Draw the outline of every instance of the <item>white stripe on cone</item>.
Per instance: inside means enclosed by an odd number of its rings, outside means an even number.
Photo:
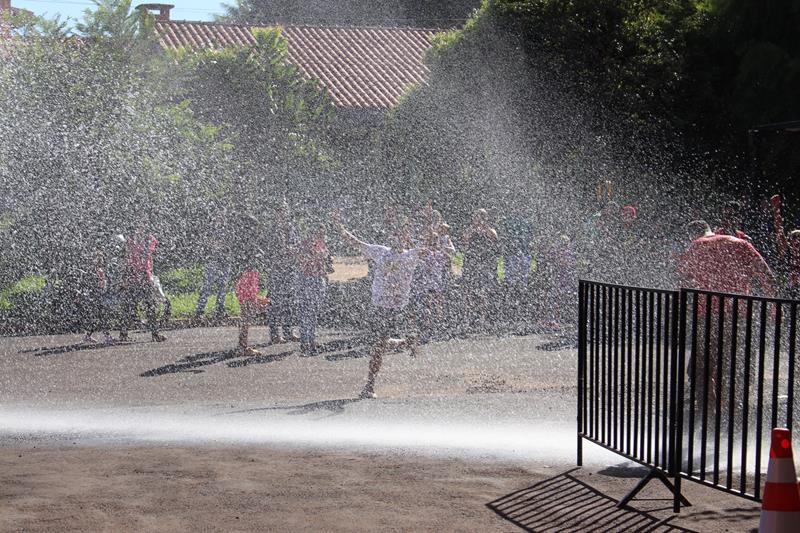
[[[768,467],[766,482],[771,483],[797,483],[797,479],[794,462],[792,457],[786,458],[771,458]]]
[[[786,441],[788,430],[782,429],[773,429],[772,451],[777,455],[789,455],[782,457],[775,457],[772,452],[769,460],[759,527],[759,533],[800,533],[800,509],[797,508],[800,497],[798,482],[790,442]],[[775,447],[777,438],[783,439],[778,443],[785,449],[788,443],[788,449],[776,452]],[[788,509],[783,512],[775,509]]]

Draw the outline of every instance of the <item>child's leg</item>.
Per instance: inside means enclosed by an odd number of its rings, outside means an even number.
[[[382,336],[371,348],[371,355],[368,372],[367,381],[361,395],[362,398],[371,397],[374,393],[374,386],[376,377],[382,365],[382,358],[387,348],[387,338]]]
[[[270,311],[268,319],[270,342],[277,343],[283,342],[288,335],[288,328],[285,324],[285,308],[284,295],[277,292],[277,288],[273,285],[270,291]]]
[[[225,300],[227,293],[228,277],[229,279],[228,267],[223,266],[219,266],[216,281],[217,285],[216,300],[216,314],[222,316],[225,312]]]
[[[241,320],[238,345],[241,350],[246,350],[249,345],[249,328],[252,317],[254,314],[254,305],[250,302],[244,302],[241,307]]]
[[[148,327],[153,335],[158,335],[158,324],[155,299],[153,295],[149,295],[145,300],[145,309]]]
[[[324,292],[323,279],[316,279],[313,292],[310,296],[311,300],[309,303],[308,329],[307,334],[310,340],[310,344],[313,349],[316,345],[316,332],[318,321],[319,309]]]
[[[143,284],[141,288],[142,294],[145,304],[145,309],[148,326],[153,340],[159,342],[166,340],[159,332],[159,327],[157,315],[157,306],[155,292],[155,288],[149,284]]]
[[[212,263],[206,266],[203,284],[201,288],[195,312],[198,317],[202,316],[204,313],[207,301],[212,289],[215,278],[215,273],[214,271],[215,267]]]
[[[137,314],[138,303],[134,288],[129,285],[123,293],[121,297],[121,304],[120,335],[122,340],[127,340],[128,334],[131,327],[135,322]]]
[[[297,315],[300,337],[301,347],[306,348],[310,341],[308,332],[309,314],[309,292],[308,287],[309,281],[306,277],[301,276],[298,282],[298,296]]]
[[[240,326],[238,346],[242,351],[248,347],[249,325],[243,320]]]

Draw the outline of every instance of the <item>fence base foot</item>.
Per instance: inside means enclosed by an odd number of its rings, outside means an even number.
[[[687,507],[692,505],[685,497],[680,494],[680,489],[676,487],[663,471],[652,467],[649,472],[617,505],[618,508],[626,507],[634,498],[648,483],[654,479],[659,479],[670,491],[680,504]]]

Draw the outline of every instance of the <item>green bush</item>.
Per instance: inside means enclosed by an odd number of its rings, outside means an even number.
[[[199,296],[199,292],[192,292],[190,293],[180,293],[176,294],[170,293],[166,293],[172,305],[172,318],[179,319],[188,318],[194,316]],[[238,300],[233,292],[228,292],[225,301],[225,311],[230,316],[239,316],[241,309]],[[206,314],[213,313],[216,307],[216,296],[210,296],[205,309]]]
[[[14,307],[14,302],[20,300],[27,300],[31,297],[36,296],[44,289],[46,282],[44,277],[36,275],[29,275],[19,280],[10,287],[0,292],[0,309],[9,310]]]
[[[182,295],[180,294],[200,292],[204,278],[204,268],[197,265],[176,268],[158,275],[165,292],[169,294]]]
[[[440,193],[486,198],[485,176],[492,176],[480,143],[467,142],[483,125],[481,118],[488,111],[502,118],[506,108],[510,127],[518,116],[524,143],[530,136],[524,125],[533,124],[551,108],[535,104],[547,93],[531,91],[540,78],[551,79],[554,87],[566,97],[589,102],[602,116],[591,126],[610,136],[621,130],[640,138],[648,159],[656,149],[665,156],[658,166],[697,173],[697,161],[722,167],[731,174],[726,184],[743,191],[741,157],[747,154],[747,129],[759,124],[800,118],[800,48],[796,34],[800,19],[800,1],[762,3],[742,0],[489,0],[463,28],[437,35],[426,57],[431,73],[427,84],[409,92],[392,114],[392,128],[398,132],[389,143],[409,145],[406,149],[393,149],[403,159],[396,166],[417,189],[436,183]],[[787,193],[797,190],[789,177],[796,176],[800,165],[796,139],[789,147],[781,140],[764,158],[772,180]],[[590,154],[594,146],[573,140],[574,153],[549,155],[569,161],[583,150]],[[482,139],[494,135],[513,136],[493,121]],[[623,139],[610,149],[628,154],[631,148]],[[579,164],[576,173],[580,175],[589,165]],[[439,177],[452,175],[453,186]],[[415,154],[410,165],[407,154]]]

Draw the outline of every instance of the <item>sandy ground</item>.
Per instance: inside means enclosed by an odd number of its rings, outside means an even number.
[[[328,275],[328,280],[332,282],[346,282],[362,278],[368,275],[369,268],[367,260],[362,256],[334,256],[333,263],[334,272]],[[457,276],[461,276],[461,267],[456,265],[451,265],[453,275]]]
[[[319,451],[302,452],[260,447],[118,447],[0,448],[0,531],[519,531],[749,531],[757,525],[759,507],[697,486],[687,486],[686,495],[696,505],[673,516],[665,489],[653,485],[631,510],[616,509],[615,503],[643,472],[548,467],[540,464]]]
[[[330,331],[323,336],[325,353],[317,357],[300,358],[294,345],[263,347],[263,356],[243,359],[230,352],[237,336],[234,328],[200,328],[170,332],[168,343],[150,344],[141,333],[132,344],[78,349],[79,336],[0,338],[0,531],[283,531],[287,530],[370,531],[749,531],[758,525],[758,505],[685,481],[684,493],[694,505],[675,517],[667,490],[653,482],[626,511],[614,505],[646,472],[638,466],[586,445],[586,468],[574,469],[574,351],[545,336],[475,338],[426,345],[415,360],[402,353],[389,355],[377,383],[378,400],[357,401],[356,397],[366,375],[366,353],[357,335]],[[264,332],[256,329],[254,340],[263,343]]]
[[[335,256],[333,259],[333,273],[329,274],[328,279],[331,282],[345,282],[366,277],[369,269],[366,259],[360,256]]]

